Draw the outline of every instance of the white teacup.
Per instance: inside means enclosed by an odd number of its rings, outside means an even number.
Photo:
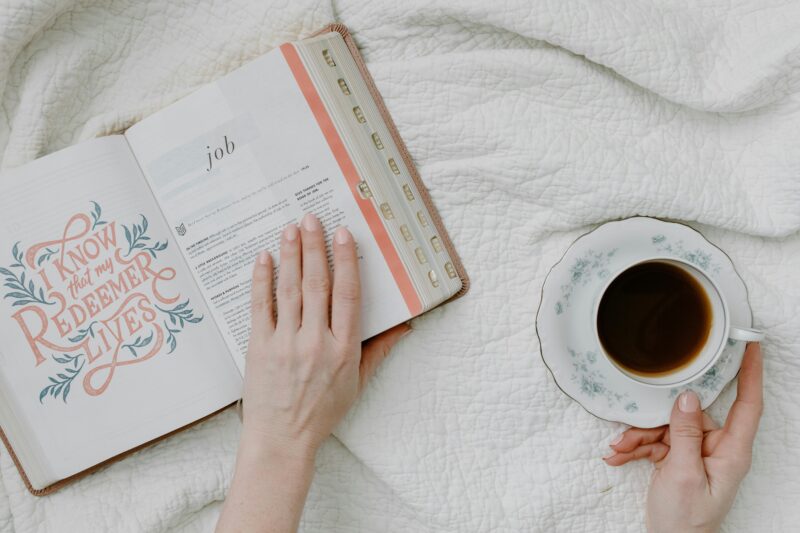
[[[763,340],[764,335],[761,331],[730,325],[730,315],[725,298],[719,288],[711,278],[690,263],[671,257],[654,257],[649,259],[629,264],[610,276],[600,292],[595,304],[592,318],[598,345],[602,347],[599,336],[597,322],[600,303],[605,292],[617,277],[634,266],[644,263],[656,262],[669,264],[679,268],[696,280],[704,291],[711,306],[711,321],[710,330],[705,343],[696,356],[687,364],[677,368],[673,371],[650,376],[636,373],[620,365],[603,349],[604,356],[626,377],[636,382],[656,387],[676,387],[689,383],[705,373],[714,365],[722,353],[729,339],[738,341],[755,342]]]

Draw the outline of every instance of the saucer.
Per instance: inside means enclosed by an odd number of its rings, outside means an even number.
[[[697,392],[704,410],[716,399],[726,384],[738,374],[746,343],[729,340],[715,365],[692,382],[676,388],[658,388],[635,382],[625,377],[604,355],[594,332],[593,309],[605,282],[612,273],[628,264],[654,257],[674,257],[691,263],[715,281],[728,303],[732,326],[751,327],[752,317],[746,287],[729,257],[697,231],[685,225],[644,217],[633,218],[607,223],[578,238],[545,278],[536,324],[542,357],[560,389],[594,415],[605,420],[622,422],[637,427],[655,427],[668,423],[672,407],[678,394],[687,389]]]

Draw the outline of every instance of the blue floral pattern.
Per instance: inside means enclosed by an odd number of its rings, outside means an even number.
[[[571,377],[572,381],[579,385],[581,393],[590,398],[604,397],[608,401],[608,406],[612,407],[624,402],[623,408],[628,412],[634,412],[638,410],[638,405],[633,401],[626,401],[628,394],[621,394],[610,389],[606,384],[606,378],[596,366],[598,355],[595,351],[578,352],[568,347],[574,371]]]
[[[556,302],[555,307],[556,314],[560,315],[570,307],[570,300],[576,288],[586,286],[594,279],[606,279],[610,273],[608,269],[609,262],[617,252],[617,247],[607,252],[596,252],[590,249],[582,256],[575,260],[569,271],[570,277],[569,282],[561,286],[562,298]]]
[[[726,350],[712,368],[709,369],[703,376],[684,386],[670,389],[669,397],[674,398],[683,391],[688,390],[693,390],[703,401],[709,393],[716,395],[727,382],[723,374],[722,370],[727,366],[731,359],[731,352]],[[736,341],[733,341],[735,346]]]
[[[691,249],[686,249],[683,240],[672,242],[663,234],[656,234],[651,239],[652,243],[658,251],[665,252],[678,257],[686,261],[704,271],[708,272],[719,273],[720,267],[717,263],[713,261],[712,254],[699,248]]]

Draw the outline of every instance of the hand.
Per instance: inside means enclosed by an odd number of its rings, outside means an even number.
[[[334,275],[331,281],[322,226],[316,217],[306,214],[299,229],[294,223],[283,231],[280,253],[281,260],[277,286],[277,321],[273,309],[273,267],[271,257],[266,251],[260,254],[254,267],[252,291],[252,329],[247,356],[243,400],[243,427],[234,478],[217,531],[295,531],[311,479],[316,452],[347,412],[396,341],[411,330],[408,325],[400,325],[371,340],[362,347],[360,340],[360,284],[356,246],[351,234],[344,227],[336,230],[333,241]]]
[[[647,459],[654,463],[655,467],[647,499],[647,527],[649,532],[714,532],[718,530],[734,499],[740,483],[750,468],[753,443],[763,409],[762,392],[762,358],[759,344],[754,343],[747,346],[738,380],[737,397],[729,413],[724,427],[720,428],[701,410],[698,396],[690,391],[680,394],[673,408],[669,426],[649,429],[631,428],[618,437],[611,445],[613,453],[603,459],[611,466],[619,466],[633,460]]]
[[[355,242],[347,230],[341,227],[335,232],[333,243],[335,277],[331,284],[322,226],[313,214],[303,217],[300,232],[294,224],[284,230],[281,245],[281,265],[277,288],[277,322],[273,314],[273,269],[269,253],[262,252],[254,268],[252,294],[252,330],[248,352],[243,403],[244,439],[257,440],[274,444],[278,452],[312,456],[345,415],[394,343],[411,329],[405,325],[394,328],[361,347],[360,326],[360,281]]]

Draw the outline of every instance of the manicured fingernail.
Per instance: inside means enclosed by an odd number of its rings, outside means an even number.
[[[303,228],[307,231],[315,231],[321,228],[320,223],[316,216],[311,213],[307,213],[303,218],[301,222]]]
[[[269,252],[265,250],[261,251],[258,257],[258,262],[263,266],[267,265],[269,258]]]
[[[624,436],[624,434],[620,434],[612,440],[609,444],[609,446],[614,446],[618,444],[623,440]]]
[[[603,457],[602,460],[605,461],[606,461],[612,458],[617,455],[617,452],[614,452],[610,454]]]
[[[348,243],[351,239],[351,234],[345,227],[340,227],[335,231],[334,238],[337,244],[343,245]]]
[[[296,240],[298,236],[298,227],[294,224],[289,224],[284,231],[284,237],[287,241],[291,242]]]
[[[692,390],[687,390],[681,394],[679,400],[678,405],[681,412],[690,413],[698,411],[700,408],[700,402],[698,396]]]

